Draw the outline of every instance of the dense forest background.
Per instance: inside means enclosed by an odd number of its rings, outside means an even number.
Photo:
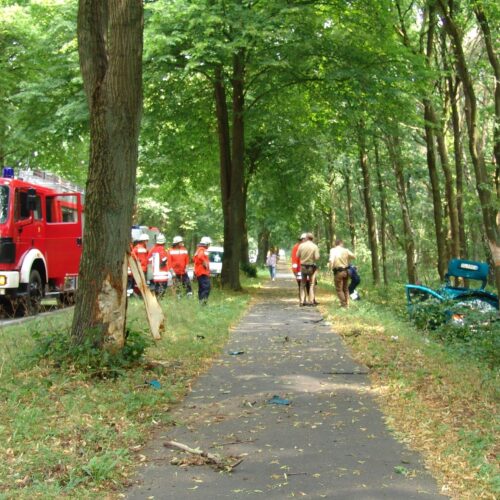
[[[310,229],[317,237],[324,256],[337,237],[341,237],[368,263],[375,283],[392,279],[429,281],[444,276],[449,258],[461,257],[500,263],[498,216],[500,192],[500,65],[498,57],[500,6],[491,0],[367,0],[296,1],[274,0],[159,0],[145,2],[143,74],[144,104],[140,142],[135,223],[159,226],[169,238],[182,233],[192,245],[205,233],[217,242],[236,239],[241,262],[247,261],[249,248],[263,256],[270,244],[290,248],[300,233]],[[82,184],[86,181],[89,149],[88,112],[80,71],[76,33],[77,2],[73,0],[0,1],[0,164],[49,170]]]

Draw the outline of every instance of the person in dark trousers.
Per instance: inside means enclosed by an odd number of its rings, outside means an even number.
[[[148,256],[148,260],[152,268],[151,290],[158,296],[162,296],[166,290],[168,285],[168,274],[167,270],[168,260],[168,254],[165,248],[166,239],[163,234],[160,233],[156,235],[156,243],[149,251]]]
[[[207,303],[211,288],[209,258],[206,250],[212,242],[210,238],[205,236],[201,238],[194,256],[194,272],[198,282],[198,297],[200,304],[205,305]]]
[[[348,290],[351,300],[360,300],[360,297],[358,293],[355,289],[360,284],[361,280],[359,275],[357,271],[357,267],[349,264],[348,268],[348,272],[350,279]]]
[[[174,282],[178,296],[179,296],[179,284],[182,284],[187,296],[192,296],[192,289],[190,280],[187,271],[187,267],[189,263],[189,257],[187,249],[183,246],[183,239],[180,235],[173,238],[173,244],[167,253],[168,262],[173,276]]]

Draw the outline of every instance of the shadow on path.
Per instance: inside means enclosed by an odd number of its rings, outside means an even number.
[[[137,475],[136,484],[125,493],[127,499],[202,499],[260,497],[272,498],[389,499],[445,498],[439,494],[435,481],[424,469],[418,455],[396,441],[386,428],[371,394],[366,367],[356,364],[349,356],[340,339],[315,308],[299,308],[294,281],[281,273],[276,282],[269,282],[259,294],[261,300],[253,305],[233,333],[225,351],[208,372],[199,378],[191,392],[173,414],[179,425],[159,434],[144,453],[148,459]],[[166,448],[162,445],[167,439],[226,456],[241,456],[243,461],[232,473],[218,472],[206,465],[182,467],[169,464],[172,458],[183,456],[183,452]],[[269,404],[273,396],[288,400],[290,405]],[[237,356],[229,352],[243,352]]]

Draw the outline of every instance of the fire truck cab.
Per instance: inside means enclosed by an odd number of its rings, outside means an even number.
[[[13,168],[3,168],[0,180],[0,303],[9,314],[18,316],[37,313],[43,296],[55,296],[63,304],[71,303],[76,289],[82,245],[83,205],[83,190],[53,175],[38,171],[24,170],[15,178]]]

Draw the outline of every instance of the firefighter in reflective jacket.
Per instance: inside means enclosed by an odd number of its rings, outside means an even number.
[[[210,277],[209,258],[206,250],[212,242],[209,237],[202,237],[196,251],[194,258],[194,272],[198,282],[198,296],[200,303],[204,305],[207,303],[211,287]]]
[[[181,283],[188,296],[192,295],[191,283],[186,269],[189,262],[189,257],[187,249],[183,246],[183,238],[180,236],[175,236],[173,240],[173,244],[168,253],[169,266],[174,278],[174,283],[176,287]]]
[[[167,262],[168,264],[168,254],[165,248],[166,239],[163,234],[159,233],[156,237],[156,244],[149,250],[148,259],[152,267],[152,283],[156,294],[160,295],[164,292],[168,285],[168,280],[169,276]]]

